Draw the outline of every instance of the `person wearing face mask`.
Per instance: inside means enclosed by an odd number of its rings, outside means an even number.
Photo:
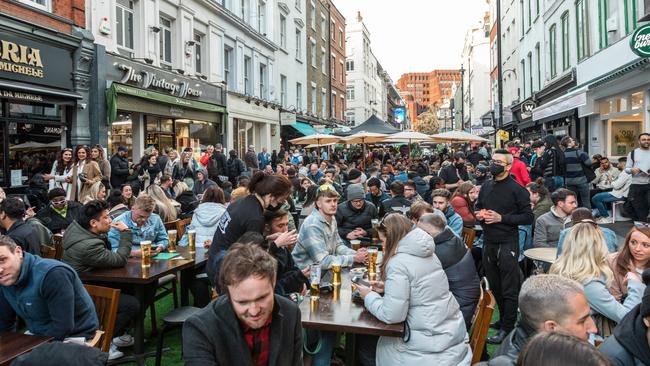
[[[445,182],[445,188],[450,190],[454,190],[461,184],[466,181],[469,181],[469,176],[466,169],[465,164],[465,155],[462,153],[455,153],[453,159],[454,160],[453,164],[447,166],[441,169],[439,175],[441,179]]]
[[[500,321],[493,326],[500,330],[495,336],[488,338],[488,342],[493,344],[500,343],[514,327],[517,316],[517,301],[521,284],[521,275],[518,263],[519,253],[519,225],[532,225],[534,217],[531,207],[528,191],[511,177],[510,172],[513,161],[512,155],[506,150],[496,150],[489,168],[492,178],[482,185],[476,205],[476,216],[484,230],[483,236],[484,242],[482,263],[500,309]]]
[[[258,171],[252,177],[247,187],[250,194],[230,204],[218,222],[216,230],[209,251],[209,259],[206,269],[210,281],[215,281],[221,261],[232,244],[236,242],[245,232],[252,231],[264,234],[264,209],[278,209],[291,194],[292,184],[285,175],[271,175]]]

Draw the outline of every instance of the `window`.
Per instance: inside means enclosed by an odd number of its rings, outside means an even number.
[[[311,2],[311,12],[310,16],[311,24],[312,29],[315,30],[316,28],[316,12],[315,3],[313,2]]]
[[[554,23],[549,29],[549,65],[550,77],[553,78],[557,75],[557,60],[556,56],[557,52],[556,47],[557,47],[556,42],[556,26]]]
[[[300,83],[296,83],[296,110],[302,110],[303,106],[302,95],[302,84]]]
[[[355,116],[354,112],[348,112],[346,115],[346,122],[351,125],[354,125],[355,123]]]
[[[344,81],[344,77],[345,73],[344,70],[344,66],[342,62],[339,65],[339,80],[342,84]]]
[[[245,9],[246,5],[245,7],[246,0],[239,0],[239,14],[242,20],[246,21],[245,16],[246,14]]]
[[[541,62],[540,45],[538,42],[535,47],[536,58],[537,72],[537,89],[538,91],[542,89],[541,76]]]
[[[282,75],[280,75],[281,87],[280,97],[280,101],[282,106],[286,106],[287,104],[287,80],[286,76]]]
[[[258,29],[259,33],[264,34],[266,34],[266,24],[265,20],[266,14],[266,5],[265,0],[258,0],[258,4],[257,8],[258,14]]]
[[[346,71],[354,71],[354,61],[352,60],[347,60],[346,63]]]
[[[618,41],[623,33],[621,29],[620,18],[622,12],[619,6],[619,1],[613,0],[599,0],[599,20],[601,23],[599,26],[599,45],[601,49],[606,47]],[[627,0],[625,5],[627,7]]]
[[[349,85],[351,86],[347,86],[346,89],[347,100],[351,100],[350,101],[355,99],[355,89],[353,85]]]
[[[52,4],[52,0],[19,0],[19,2],[23,3],[42,10],[49,12],[51,11]]]
[[[321,96],[322,107],[321,110],[321,116],[322,118],[326,118],[327,116],[327,93],[324,91],[322,91]]]
[[[327,62],[328,58],[324,49],[322,49],[321,52],[321,66],[322,72],[323,74],[327,74]]]
[[[286,48],[286,38],[287,26],[286,17],[282,15],[280,15],[280,45],[282,48]]]
[[[301,31],[300,29],[296,29],[295,34],[296,49],[295,50],[295,57],[297,60],[301,60],[302,54],[302,38]]]
[[[202,74],[203,70],[202,50],[201,47],[203,37],[200,33],[196,33],[194,34],[194,38],[195,46],[194,44],[195,62],[195,73],[200,74]]]
[[[335,24],[334,22],[330,22],[330,26],[331,40],[334,41],[336,40],[335,28]]]
[[[321,36],[323,40],[325,40],[328,33],[327,28],[327,21],[325,16],[322,12],[321,14],[321,27],[320,32],[321,30]]]
[[[333,90],[332,93],[330,100],[331,102],[330,117],[335,117],[336,115],[336,109],[337,97],[335,92]]]
[[[343,40],[344,36],[343,35],[343,30],[339,29],[339,47],[343,48]]]
[[[311,93],[311,111],[310,111],[312,114],[316,114],[317,112],[317,91],[315,86],[312,86]]]
[[[247,94],[252,94],[252,90],[251,75],[252,62],[251,57],[245,56],[244,59],[244,93]]]
[[[264,100],[267,96],[267,89],[266,84],[267,72],[266,65],[260,63],[259,68],[259,94],[260,98],[264,98]]]
[[[532,54],[530,51],[527,56],[528,65],[529,83],[529,92],[531,96],[532,96],[534,88],[533,79],[534,81],[533,71],[532,58]]]
[[[172,34],[171,32],[172,21],[163,17],[160,17],[160,24],[161,30],[159,34],[160,60],[162,67],[166,68],[171,69],[172,57],[172,42],[171,38]]]
[[[134,47],[133,42],[133,21],[134,17],[133,10],[133,1],[129,0],[117,0],[116,5],[116,34],[118,46],[127,50],[126,56],[131,56]]]
[[[522,86],[521,90],[523,94],[524,99],[525,98],[526,90],[526,70],[525,61],[523,58],[520,63],[521,63],[522,84]]]
[[[224,79],[230,87],[234,86],[234,75],[232,72],[232,66],[234,65],[233,54],[234,54],[232,48],[224,47]]]
[[[340,119],[343,120],[344,120],[345,102],[345,98],[342,96],[340,96]]]
[[[589,54],[588,26],[587,11],[587,5],[585,0],[578,0],[576,3],[576,18],[577,40],[577,58],[579,62],[581,60],[590,55]]]
[[[570,66],[569,43],[569,15],[568,11],[563,13],[561,17],[562,46],[562,60],[563,70],[567,70]]]
[[[531,0],[528,0],[528,23],[529,29],[532,25],[532,4]]]
[[[316,68],[316,46],[315,42],[311,42],[310,46],[311,62],[312,67]]]
[[[335,56],[332,56],[331,59],[330,64],[331,62],[331,75],[332,79],[336,80],[336,60]]]
[[[521,37],[523,37],[525,33],[525,16],[524,1],[522,0],[520,0],[520,8],[521,26]]]

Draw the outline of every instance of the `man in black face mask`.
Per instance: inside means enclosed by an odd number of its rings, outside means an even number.
[[[455,153],[453,157],[453,164],[447,166],[441,169],[439,175],[441,179],[445,182],[445,188],[451,191],[455,190],[458,186],[464,182],[469,180],[469,176],[465,167],[465,155],[462,153]]]
[[[510,171],[513,161],[513,156],[506,150],[497,150],[489,167],[492,179],[485,182],[480,191],[476,206],[478,210],[476,217],[480,221],[484,231],[483,262],[486,275],[497,301],[501,319],[493,326],[500,331],[494,336],[487,339],[489,344],[501,343],[508,333],[513,329],[517,318],[518,298],[523,276],[518,265],[519,250],[518,235],[518,225],[528,225],[533,223],[534,217],[531,208],[528,191],[514,180],[510,175]]]

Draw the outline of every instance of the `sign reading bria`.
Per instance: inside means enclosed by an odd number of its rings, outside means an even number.
[[[124,84],[131,82],[145,89],[152,88],[158,88],[169,92],[169,94],[179,97],[184,97],[188,96],[197,97],[202,97],[203,91],[190,87],[189,82],[185,81],[178,82],[165,79],[165,76],[161,77],[155,73],[147,71],[137,71],[131,66],[120,64],[116,67],[124,71],[123,77],[119,82]]]
[[[44,78],[43,63],[41,57],[41,53],[40,49],[9,41],[4,39],[0,39],[0,70],[3,71],[25,75],[40,78]]]

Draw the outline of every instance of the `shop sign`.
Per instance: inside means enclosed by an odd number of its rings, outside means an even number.
[[[7,79],[39,84],[66,89],[72,89],[72,55],[70,51],[63,48],[53,46],[26,38],[16,36],[12,34],[5,33],[0,35],[0,77]]]
[[[174,96],[181,97],[201,97],[204,91],[191,87],[188,81],[175,82],[174,80],[169,80],[165,77],[151,71],[141,70],[137,71],[134,67],[124,64],[120,64],[116,67],[123,71],[123,75],[119,83],[129,83],[134,84],[141,88],[146,89],[150,88],[163,90]]]
[[[0,89],[0,97],[5,98],[36,102],[43,102],[43,96],[29,93],[27,93]]]
[[[644,57],[650,57],[650,24],[645,24],[634,31],[630,40],[630,46],[633,52],[639,56]]]
[[[295,113],[285,112],[281,112],[280,117],[280,124],[283,126],[295,125],[296,123],[296,115]]]
[[[521,106],[521,120],[526,119],[531,117],[533,113],[533,111],[537,106],[537,105],[534,101],[530,100],[523,102]]]

